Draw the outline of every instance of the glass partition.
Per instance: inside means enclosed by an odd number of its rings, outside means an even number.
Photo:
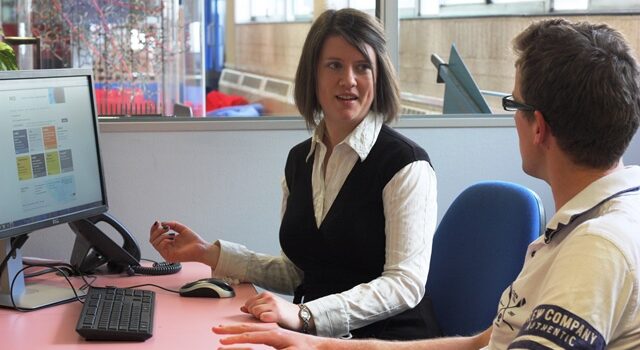
[[[359,0],[149,0],[0,0],[2,25],[6,35],[40,37],[42,68],[67,67],[91,67],[96,77],[100,115],[112,116],[205,116],[214,118],[298,116],[291,93],[302,45],[314,17],[328,8],[355,7],[370,13],[388,1]],[[450,62],[450,52],[454,43],[465,66],[494,113],[502,113],[499,94],[511,92],[515,72],[510,45],[512,38],[534,20],[547,16],[562,16],[577,20],[589,20],[608,23],[622,31],[636,50],[640,50],[638,27],[640,2],[633,0],[606,1],[526,0],[397,0],[398,14],[397,24],[399,29],[398,42],[398,70],[402,95],[403,114],[422,115],[443,113],[446,85],[437,82],[445,71],[434,64],[434,53],[445,63]],[[33,47],[21,47],[17,50],[21,64],[29,66]]]
[[[93,68],[96,85],[95,89],[99,114],[103,116],[148,116],[175,115],[174,107],[193,116],[204,116],[203,4],[202,0],[184,2],[176,0],[97,0],[93,1],[77,0],[18,0],[15,4],[16,12],[15,21],[16,35],[40,38],[40,67],[34,67],[30,59],[32,52],[20,49],[17,56],[22,69],[39,68]]]

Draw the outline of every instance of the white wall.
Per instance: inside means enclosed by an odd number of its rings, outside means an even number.
[[[208,240],[223,239],[240,242],[251,248],[268,253],[279,252],[278,233],[281,197],[280,184],[287,153],[290,147],[308,137],[307,130],[257,130],[219,131],[105,132],[101,134],[102,154],[106,175],[110,212],[133,232],[140,243],[143,257],[160,259],[148,242],[148,228],[156,220],[176,219],[188,224]],[[545,183],[524,174],[521,170],[516,134],[513,127],[483,127],[475,128],[440,127],[436,128],[396,128],[401,132],[416,141],[426,149],[431,157],[439,180],[439,217],[462,189],[477,181],[496,179],[516,182],[531,188],[542,197],[549,218],[554,210],[550,193]],[[34,232],[25,246],[25,255],[68,260],[74,236],[66,224],[58,227]],[[636,136],[625,158],[627,164],[640,164],[640,137]]]

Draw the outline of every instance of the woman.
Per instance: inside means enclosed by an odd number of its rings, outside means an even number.
[[[276,322],[285,328],[330,337],[346,336],[391,339],[420,339],[438,335],[428,298],[423,299],[436,217],[436,179],[425,150],[385,125],[397,118],[400,104],[397,81],[385,45],[383,30],[375,18],[354,9],[327,10],[312,25],[304,45],[296,77],[295,99],[297,106],[313,133],[313,137],[291,148],[285,168],[283,211],[280,233],[281,256],[268,256],[255,253],[238,244],[221,241],[209,244],[185,226],[176,222],[157,222],[152,226],[150,241],[167,261],[199,261],[212,266],[214,276],[250,282],[275,292],[295,295],[293,304],[266,291],[247,301],[243,310],[266,322]],[[178,233],[173,239],[167,232],[170,228]]]

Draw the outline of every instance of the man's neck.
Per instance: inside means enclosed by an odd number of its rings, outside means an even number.
[[[567,159],[562,162],[554,162],[555,166],[550,171],[547,181],[551,188],[554,199],[556,211],[588,186],[597,180],[624,167],[621,161],[612,167],[607,169],[595,169],[577,165]]]

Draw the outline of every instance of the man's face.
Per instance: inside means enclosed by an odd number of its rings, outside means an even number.
[[[535,120],[532,114],[535,112],[530,112],[519,110],[517,110],[514,116],[516,129],[519,141],[519,147],[521,158],[523,171],[529,175],[536,177],[540,177],[539,170],[540,161],[534,144],[535,132]],[[518,67],[516,71],[515,85],[512,94],[515,101],[523,103],[527,103],[529,102],[524,100],[520,91],[520,71]]]

